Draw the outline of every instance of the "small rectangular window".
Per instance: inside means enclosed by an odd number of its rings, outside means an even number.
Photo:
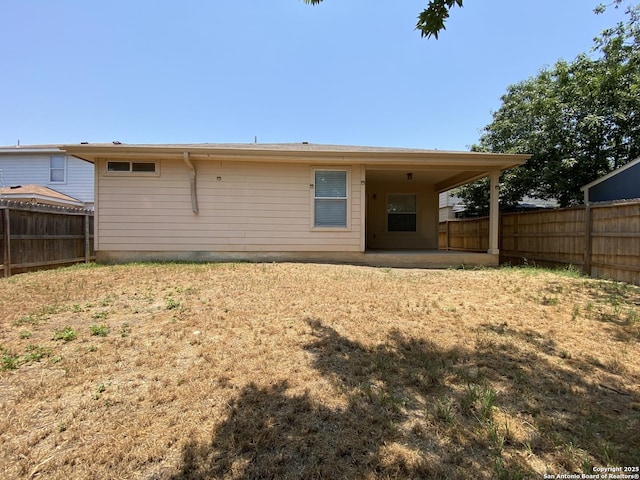
[[[417,232],[417,202],[415,194],[389,194],[387,198],[387,232]]]
[[[156,164],[151,162],[133,162],[131,171],[134,172],[155,172],[156,168]]]
[[[127,172],[131,171],[130,168],[130,162],[124,162],[110,161],[108,162],[107,163],[107,171],[112,172]]]
[[[118,161],[107,161],[107,172],[122,173],[157,173],[157,166],[156,162],[140,162]]]
[[[50,156],[50,176],[49,183],[64,183],[66,180],[66,160],[64,156]]]
[[[319,227],[347,227],[347,171],[343,170],[316,170],[314,177],[314,226]]]

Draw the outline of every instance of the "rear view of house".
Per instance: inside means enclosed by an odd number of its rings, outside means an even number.
[[[498,178],[501,171],[523,163],[529,156],[387,148],[303,144],[230,144],[152,145],[96,144],[66,145],[60,148],[67,153],[95,164],[96,223],[95,244],[98,259],[104,261],[153,260],[271,260],[375,262],[374,255],[381,252],[428,253],[438,249],[438,193],[486,176],[492,179],[493,232],[489,251],[464,263],[498,264],[497,233]]]

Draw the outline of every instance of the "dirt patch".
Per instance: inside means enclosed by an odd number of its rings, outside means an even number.
[[[640,466],[640,287],[531,269],[456,271],[403,270],[345,266],[282,264],[82,266],[1,279],[0,460],[2,478],[143,478],[147,479],[268,478],[540,478],[545,473],[593,473],[593,466]]]

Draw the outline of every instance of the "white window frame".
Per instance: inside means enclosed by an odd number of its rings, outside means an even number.
[[[311,168],[310,175],[310,230],[313,231],[325,232],[340,231],[342,232],[351,230],[351,168],[339,167],[330,167],[317,166]],[[317,226],[315,219],[315,203],[317,199],[323,199],[323,197],[316,197],[315,192],[315,180],[317,171],[338,171],[346,173],[346,197],[330,197],[333,199],[341,199],[345,201],[346,205],[346,225],[342,226]]]
[[[63,155],[53,155],[49,157],[49,184],[66,184],[67,180],[67,157]],[[63,170],[63,180],[59,181],[56,180],[52,180],[52,173],[54,170],[57,171]],[[52,166],[52,162],[54,158],[59,158],[63,160],[63,168],[58,167],[54,168]]]
[[[155,177],[160,176],[160,161],[138,161],[114,159],[109,159],[105,161],[104,172],[105,176],[138,176]],[[153,164],[156,171],[133,171],[133,164],[141,164],[140,163],[149,164]],[[129,167],[128,170],[109,170],[109,163],[128,163]]]
[[[393,235],[413,235],[418,233],[418,197],[417,193],[409,192],[393,192],[391,193],[387,193],[385,200],[385,220],[386,232]],[[396,214],[415,215],[415,230],[409,231],[393,230],[389,230],[389,214]],[[415,211],[411,212],[389,212],[389,197],[394,195],[403,196],[413,196],[415,199]]]

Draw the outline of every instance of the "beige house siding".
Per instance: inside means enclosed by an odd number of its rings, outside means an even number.
[[[438,245],[437,231],[438,221],[438,195],[432,184],[425,182],[376,182],[372,181],[367,183],[367,212],[368,218],[367,241],[367,247],[374,249],[436,249]],[[386,202],[388,194],[399,194],[397,193],[415,194],[417,203],[416,214],[416,232],[387,232],[387,224]]]
[[[343,167],[327,166],[320,164],[266,163],[194,160],[193,164],[197,172],[197,194],[199,213],[192,213],[189,170],[183,160],[158,160],[159,175],[123,174],[106,173],[106,159],[96,161],[97,239],[96,251],[177,252],[222,252],[329,251],[356,252],[364,250],[361,235],[363,228],[363,168],[358,165]],[[348,203],[350,223],[347,229],[314,229],[310,223],[310,214],[313,210],[313,189],[310,183],[314,167],[348,169],[349,194]]]

